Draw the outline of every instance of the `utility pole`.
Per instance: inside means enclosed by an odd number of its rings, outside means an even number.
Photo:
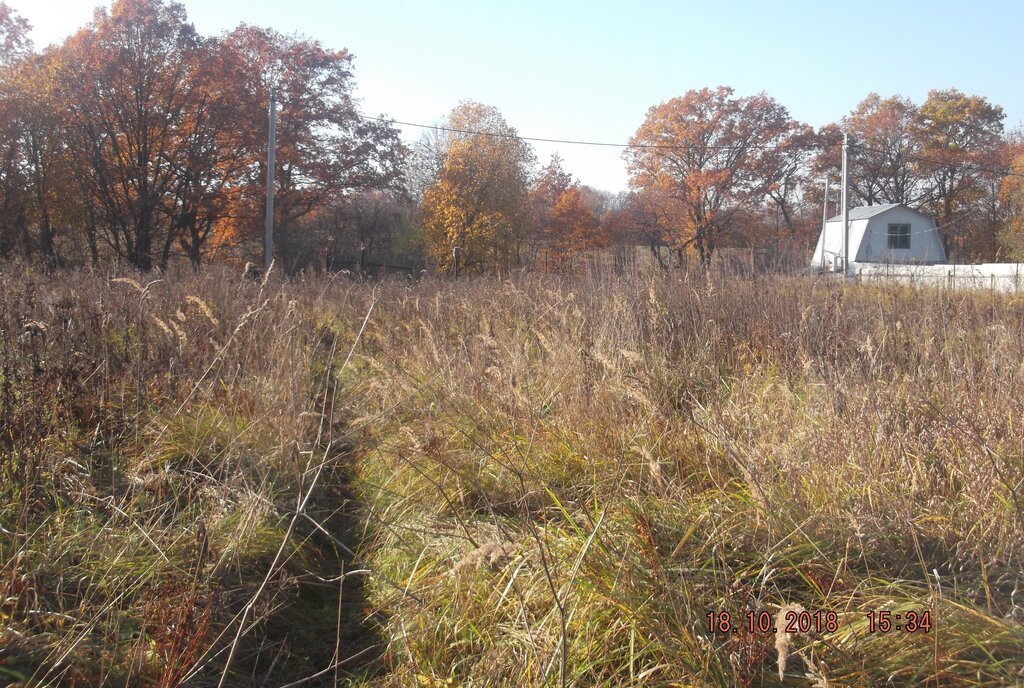
[[[848,174],[848,135],[844,131],[843,138],[842,156],[841,207],[841,222],[843,233],[842,240],[843,262],[843,273],[844,277],[849,275],[849,223],[848,190],[849,183]]]
[[[824,270],[825,264],[825,256],[827,243],[826,240],[826,232],[828,217],[828,198],[830,190],[830,180],[828,176],[825,177],[825,186],[823,200],[823,220],[821,238],[821,245],[822,249],[821,258],[821,269]]]
[[[269,270],[272,260],[274,207],[274,187],[276,132],[276,92],[272,89],[270,93],[270,101],[268,115],[269,119],[266,202],[266,212],[264,246],[264,268]]]

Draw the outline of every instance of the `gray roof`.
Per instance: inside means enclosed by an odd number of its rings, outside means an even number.
[[[895,203],[893,204],[863,206],[849,209],[848,213],[850,222],[852,221],[870,218],[902,205],[902,204]],[[836,215],[828,220],[829,222],[834,221],[841,221],[841,215]]]

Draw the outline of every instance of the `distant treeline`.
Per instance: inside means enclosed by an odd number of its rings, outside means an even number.
[[[28,24],[0,2],[0,255],[20,254],[54,265],[118,258],[146,272],[184,258],[197,268],[210,257],[257,260],[263,235],[269,98],[276,90],[279,104],[275,174],[275,256],[288,271],[372,263],[409,269],[500,271],[516,268],[572,269],[596,248],[647,246],[663,265],[693,255],[706,264],[724,246],[808,252],[820,227],[823,203],[833,210],[837,199],[823,197],[826,177],[837,194],[843,130],[851,137],[851,204],[905,203],[931,214],[940,224],[951,260],[993,260],[1024,257],[1024,146],[1020,132],[1005,132],[1003,108],[954,89],[932,91],[924,103],[870,94],[842,121],[816,129],[792,119],[786,108],[765,93],[740,98],[728,87],[694,90],[651,108],[624,153],[631,189],[616,195],[583,186],[563,169],[557,156],[540,168],[530,144],[492,107],[472,102],[459,103],[441,127],[407,148],[387,118],[365,117],[357,110],[351,54],[306,39],[244,24],[215,38],[198,35],[180,4],[158,0],[119,0],[63,43],[36,51],[28,40]]]

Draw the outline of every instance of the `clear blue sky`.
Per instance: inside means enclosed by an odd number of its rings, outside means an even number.
[[[787,106],[794,117],[816,126],[840,119],[872,90],[886,96],[899,93],[921,103],[930,89],[956,87],[1005,107],[1007,129],[1024,124],[1024,0],[830,2],[694,0],[671,2],[599,2],[448,0],[404,2],[381,0],[183,0],[190,17],[202,33],[217,34],[243,21],[306,35],[334,48],[347,47],[355,56],[356,81],[365,112],[413,122],[436,123],[461,99],[473,99],[498,107],[510,123],[526,136],[626,142],[642,121],[648,107],[694,88],[726,84],[746,96],[763,90]],[[5,0],[34,25],[37,45],[56,41],[88,21],[97,2],[86,0]],[[585,183],[612,191],[624,189],[626,176],[619,150],[536,144],[538,159],[559,151],[567,168]],[[407,139],[414,140],[420,132],[406,128]]]

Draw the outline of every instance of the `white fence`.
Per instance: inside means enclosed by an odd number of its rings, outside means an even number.
[[[857,263],[851,263],[852,272],[860,282],[895,282],[914,285],[941,287],[956,289],[982,289],[1003,292],[1016,292],[1024,290],[1024,263],[996,263],[972,265],[900,265]]]

